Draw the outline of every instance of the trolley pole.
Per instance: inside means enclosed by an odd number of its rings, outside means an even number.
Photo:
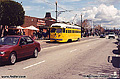
[[[57,1],[55,2],[56,6],[56,12],[55,10],[56,14],[56,23],[57,21],[57,11],[58,13],[57,8]]]

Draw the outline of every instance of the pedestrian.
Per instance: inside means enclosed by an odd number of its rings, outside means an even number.
[[[42,37],[42,36],[41,32],[38,32],[38,39],[41,39]]]
[[[36,32],[34,30],[33,34],[32,38],[33,36],[33,39],[36,39]]]
[[[23,35],[25,35],[24,29],[23,31]]]
[[[47,35],[44,31],[43,34],[45,40],[47,36]]]

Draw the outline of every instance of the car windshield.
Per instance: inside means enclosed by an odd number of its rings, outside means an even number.
[[[0,45],[17,45],[18,41],[19,41],[19,37],[2,37],[4,38],[0,38]]]

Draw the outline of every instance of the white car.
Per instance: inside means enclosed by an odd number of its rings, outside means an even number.
[[[110,32],[108,36],[108,39],[112,38],[115,39],[115,33],[114,32]]]

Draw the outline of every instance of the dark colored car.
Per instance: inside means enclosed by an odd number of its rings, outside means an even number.
[[[100,37],[101,38],[105,38],[106,37],[105,34],[101,34]]]
[[[118,49],[118,52],[120,52],[120,41],[118,41],[118,47],[117,45]]]
[[[120,53],[120,32],[118,35],[117,41],[118,39],[118,50]]]
[[[120,38],[120,32],[118,35],[118,38]]]
[[[17,59],[29,56],[32,56],[36,58],[38,55],[38,51],[39,53],[41,49],[40,45],[41,44],[35,41],[30,37],[29,36],[25,36],[19,35],[21,36],[17,35],[11,35],[13,36],[8,36],[1,38],[0,39],[0,62],[8,61],[10,64],[16,64],[14,63],[18,60]]]

